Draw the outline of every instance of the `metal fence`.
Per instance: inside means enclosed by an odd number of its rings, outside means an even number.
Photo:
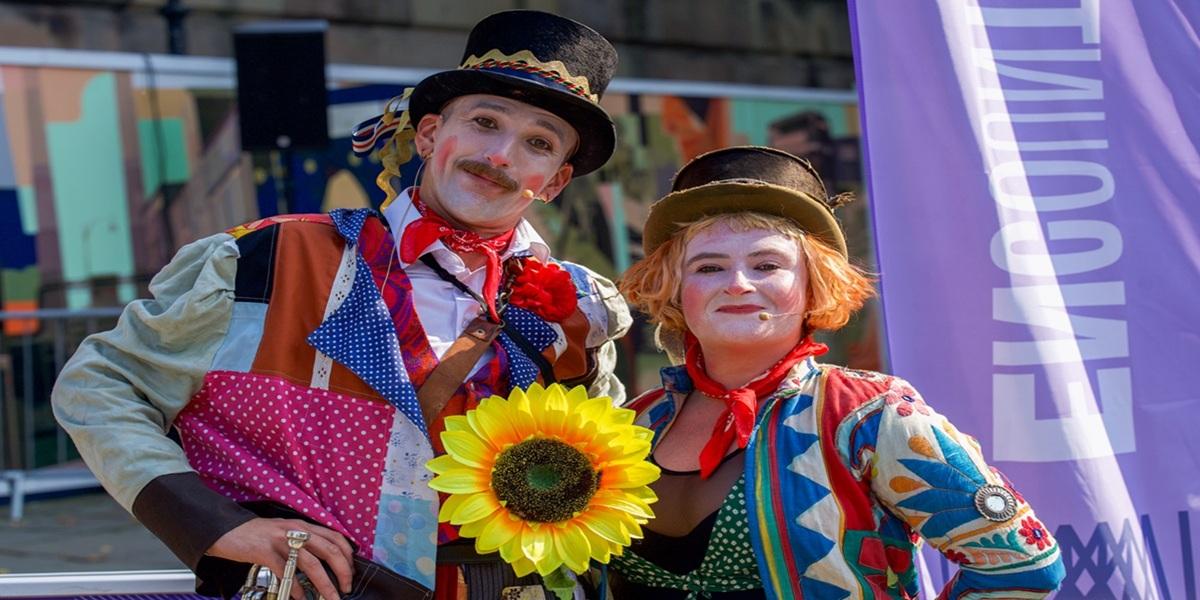
[[[32,311],[0,311],[0,332],[20,332],[15,334],[0,333],[0,469],[0,499],[8,498],[11,519],[21,519],[25,495],[94,487],[98,484],[85,467],[76,463],[78,455],[68,436],[56,423],[50,405],[50,391],[65,362],[87,335],[111,328],[122,311],[120,307],[80,309],[44,309]]]
[[[124,598],[146,600],[205,600],[205,597],[194,594],[195,578],[191,572],[183,570],[163,570],[157,571],[94,572],[0,575],[0,598],[10,598],[16,600],[37,598],[43,600],[73,599],[98,597]]]

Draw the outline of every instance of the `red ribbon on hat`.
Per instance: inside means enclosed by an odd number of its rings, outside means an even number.
[[[447,221],[431,211],[419,198],[418,190],[413,189],[412,202],[422,216],[407,225],[402,235],[399,250],[401,260],[407,263],[414,263],[428,247],[439,240],[457,253],[482,253],[486,259],[486,270],[482,296],[485,300],[490,319],[498,324],[500,320],[495,304],[500,285],[502,268],[499,254],[508,248],[513,236],[515,229],[491,238],[484,238],[474,232],[454,228]]]
[[[739,448],[746,448],[755,424],[759,399],[767,396],[775,391],[794,365],[809,357],[823,354],[828,351],[828,346],[813,341],[811,337],[805,337],[783,357],[770,368],[743,386],[730,391],[709,377],[705,369],[702,352],[697,339],[688,331],[685,338],[687,372],[697,390],[708,396],[723,400],[727,408],[719,415],[710,438],[700,453],[700,476],[705,480],[719,467],[731,444],[736,440]]]

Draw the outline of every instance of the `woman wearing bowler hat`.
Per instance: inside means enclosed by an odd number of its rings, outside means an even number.
[[[663,369],[663,385],[630,402],[641,424],[654,430],[652,458],[664,472],[653,487],[660,499],[644,537],[614,561],[618,597],[693,598],[906,598],[917,597],[916,548],[922,537],[959,567],[939,598],[1037,598],[1054,591],[1064,573],[1057,544],[1023,498],[999,472],[986,466],[977,443],[933,410],[906,381],[893,376],[818,363],[827,347],[811,339],[815,330],[837,330],[874,292],[870,278],[848,262],[845,239],[819,176],[805,160],[767,147],[736,147],[709,152],[688,163],[674,178],[672,192],[651,206],[644,237],[646,256],[626,273],[620,285],[630,303],[646,313],[665,339],[681,340],[684,364]]]

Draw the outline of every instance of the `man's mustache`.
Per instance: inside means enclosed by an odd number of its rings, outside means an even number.
[[[511,192],[515,192],[520,185],[505,173],[497,169],[486,163],[467,159],[463,159],[457,162],[457,166],[467,172],[487,179]]]

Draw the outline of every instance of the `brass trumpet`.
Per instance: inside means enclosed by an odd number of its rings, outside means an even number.
[[[244,600],[288,600],[291,594],[291,590],[296,580],[296,573],[299,551],[310,538],[310,534],[306,532],[297,530],[290,530],[286,534],[289,551],[282,575],[278,577],[263,565],[257,564],[252,565],[245,582],[240,590],[240,597]],[[311,596],[321,600],[320,596],[312,592],[311,588],[306,585],[306,596]]]

